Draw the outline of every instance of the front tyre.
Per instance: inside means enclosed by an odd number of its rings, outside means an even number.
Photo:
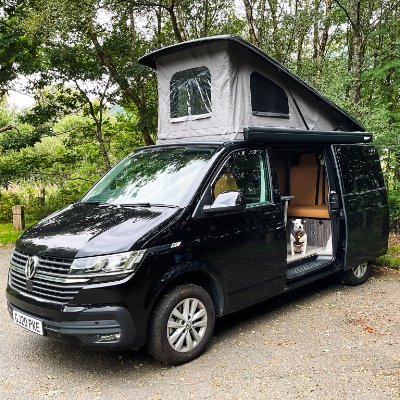
[[[342,272],[342,276],[341,277],[344,284],[356,286],[356,285],[360,285],[367,281],[371,271],[371,267],[367,262],[365,263],[360,264],[357,266],[352,268],[352,269],[345,271]]]
[[[176,287],[165,295],[156,306],[151,319],[149,329],[149,336],[147,346],[150,354],[161,361],[168,364],[177,365],[188,362],[199,356],[205,349],[214,329],[215,317],[214,304],[208,292],[201,287],[193,284],[185,284]]]

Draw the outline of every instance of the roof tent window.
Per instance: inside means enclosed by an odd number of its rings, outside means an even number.
[[[272,117],[278,117],[289,118],[289,111],[288,98],[284,90],[279,86],[257,72],[252,72],[250,76],[250,83],[251,97],[252,111],[253,115]]]
[[[170,82],[170,108],[171,118],[175,119],[190,116],[200,116],[205,117],[211,115],[211,75],[209,69],[206,67],[202,66],[178,72],[173,75]]]

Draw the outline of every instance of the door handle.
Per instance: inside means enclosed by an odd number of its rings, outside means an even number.
[[[339,201],[339,197],[337,193],[335,191],[331,191],[329,194],[329,200],[330,206],[332,210],[338,210],[340,207]]]

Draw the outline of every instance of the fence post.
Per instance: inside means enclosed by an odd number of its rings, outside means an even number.
[[[45,187],[42,187],[40,192],[41,192],[40,196],[39,197],[40,204],[43,206],[45,206],[45,202],[46,192]]]
[[[13,226],[14,230],[19,231],[20,231],[24,230],[25,226],[25,224],[24,207],[20,205],[16,205],[12,207],[13,219]]]

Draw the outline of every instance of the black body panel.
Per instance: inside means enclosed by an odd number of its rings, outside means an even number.
[[[143,239],[154,228],[160,229],[161,225],[177,212],[178,208],[159,207],[145,208],[141,207],[131,208],[125,208],[82,203],[76,203],[41,221],[26,231],[16,243],[17,249],[29,254],[37,254],[71,259],[75,257],[85,257],[129,251]]]
[[[127,309],[121,306],[105,306],[103,307],[77,307],[68,314],[64,313],[59,321],[50,319],[46,316],[42,319],[44,331],[57,337],[77,344],[95,348],[110,349],[128,349],[135,346],[132,341],[136,336],[136,330],[131,317]],[[95,340],[95,335],[110,335],[119,333],[121,337],[118,343],[112,342],[99,342]],[[8,309],[10,316],[15,310],[26,314],[26,306],[22,309],[8,303]],[[29,316],[36,318],[41,315],[28,313]],[[72,315],[75,319],[70,319]]]
[[[194,258],[203,260],[208,264],[217,266],[220,277],[226,290],[226,300],[225,311],[230,312],[262,298],[266,298],[283,291],[285,287],[285,259],[286,255],[285,238],[285,228],[283,224],[283,212],[281,204],[270,204],[248,209],[243,212],[227,215],[218,215],[203,219],[193,220],[190,229],[197,234],[191,238]]]
[[[387,193],[377,151],[374,146],[366,145],[334,145],[333,149],[337,163],[337,171],[341,187],[343,208],[346,225],[346,242],[344,268],[350,269],[364,262],[369,261],[386,253],[388,244],[389,222]]]

